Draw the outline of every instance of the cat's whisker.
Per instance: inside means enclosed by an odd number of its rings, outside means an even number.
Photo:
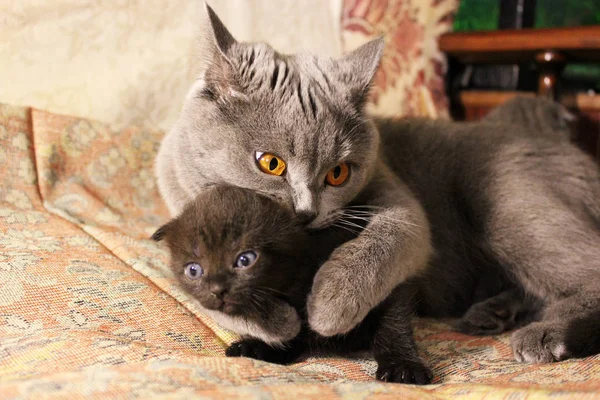
[[[355,235],[360,233],[361,232],[354,229],[351,229],[351,228],[344,225],[341,225],[338,221],[331,226],[339,227],[337,228],[343,229]]]
[[[261,286],[259,287],[255,287],[254,289],[265,294],[268,294],[268,292],[272,292],[276,294],[280,294],[281,295],[286,296],[287,294],[281,291],[269,287],[265,287]]]
[[[376,216],[380,220],[385,220],[383,221],[397,223],[403,225],[413,226],[421,228],[421,226],[405,220],[394,218],[380,213],[360,212],[362,211],[357,212],[353,210],[349,212],[345,214],[352,218],[356,219],[367,220],[369,221]],[[372,218],[367,218],[367,216],[372,217]]]
[[[255,312],[258,314],[266,314],[265,305],[265,299],[258,296],[257,297],[257,293],[253,292],[247,297],[250,301],[249,305],[250,304],[252,304]]]
[[[364,227],[360,225],[344,219],[339,219],[338,222],[346,225],[347,226],[354,227],[358,229],[360,231],[364,229]]]
[[[418,225],[407,222],[407,221],[395,219],[383,216],[384,217],[378,220],[378,224],[394,228],[398,228],[399,225],[405,227],[403,232],[413,237],[420,237],[419,233],[407,227],[413,226],[418,227]],[[361,231],[365,232],[369,232],[373,230],[370,225],[371,219],[363,217],[357,216],[348,216],[345,218],[343,217],[338,220],[338,222],[347,224],[353,226],[360,226],[347,219],[361,220],[367,222],[367,224],[365,227],[361,227]]]
[[[350,136],[356,132],[359,129],[364,127],[364,123],[361,121],[360,121],[354,125],[348,132],[347,135]]]
[[[353,209],[360,210],[364,209],[366,210],[370,209],[381,210],[386,209],[386,207],[370,205],[352,205],[348,206],[345,206],[344,209]]]

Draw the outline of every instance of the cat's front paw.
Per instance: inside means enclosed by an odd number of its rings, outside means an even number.
[[[420,362],[410,361],[401,361],[397,362],[379,362],[376,374],[376,379],[385,382],[424,385],[431,383],[433,378],[433,374],[429,368]]]
[[[309,325],[311,329],[323,336],[332,336],[347,333],[359,324],[365,317],[370,309],[364,302],[361,288],[355,284],[360,277],[350,275],[348,267],[337,262],[327,261],[319,270],[314,279],[311,293],[308,298],[307,305]]]
[[[284,347],[273,347],[270,345],[257,339],[243,339],[230,345],[226,352],[226,356],[231,357],[245,357],[277,364],[288,364],[296,360],[301,353],[294,348]]]

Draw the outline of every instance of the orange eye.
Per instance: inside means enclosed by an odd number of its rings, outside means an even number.
[[[350,169],[347,163],[344,162],[329,170],[326,176],[326,181],[328,185],[334,186],[338,186],[344,183],[348,179]]]
[[[285,172],[286,166],[285,162],[280,158],[273,154],[269,153],[256,152],[256,157],[258,165],[262,172],[273,175],[280,176]]]

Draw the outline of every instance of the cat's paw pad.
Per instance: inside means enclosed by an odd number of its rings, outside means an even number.
[[[511,344],[514,356],[518,362],[529,363],[547,363],[555,361],[560,361],[570,357],[570,352],[568,351],[564,336],[561,331],[550,324],[538,323],[533,323],[515,332],[511,337]]]
[[[315,277],[311,293],[307,300],[308,320],[311,329],[323,336],[332,336],[347,333],[359,324],[370,310],[366,307],[362,308],[360,302],[364,301],[360,295],[361,291],[352,285],[353,280],[347,278],[347,268],[336,263],[326,262],[321,268]]]
[[[514,326],[514,316],[510,310],[506,308],[502,308],[494,307],[488,303],[484,302],[473,305],[457,323],[456,328],[460,332],[471,335],[492,335],[501,333],[510,329]]]
[[[383,362],[379,363],[375,378],[380,381],[387,382],[409,384],[425,385],[431,383],[433,378],[433,374],[431,370],[423,364],[419,362],[409,361],[403,361],[399,362]]]

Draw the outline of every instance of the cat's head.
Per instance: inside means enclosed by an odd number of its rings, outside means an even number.
[[[350,202],[364,187],[376,167],[379,133],[363,111],[369,88],[383,51],[383,40],[377,39],[339,59],[304,54],[286,55],[278,53],[268,45],[259,43],[250,44],[237,42],[209,7],[203,54],[208,58],[200,77],[190,90],[181,116],[175,128],[186,140],[176,157],[178,163],[184,163],[182,175],[186,175],[186,190],[197,191],[196,182],[223,182],[257,191],[278,199],[315,228],[326,226],[336,217],[336,211]]]
[[[246,316],[262,312],[274,297],[296,307],[302,307],[317,265],[309,250],[309,235],[292,211],[270,198],[242,188],[226,185],[216,185],[203,190],[195,200],[188,204],[180,215],[160,228],[152,237],[155,241],[166,240],[171,253],[170,268],[185,290],[198,300],[204,308],[233,316],[239,315]]]

